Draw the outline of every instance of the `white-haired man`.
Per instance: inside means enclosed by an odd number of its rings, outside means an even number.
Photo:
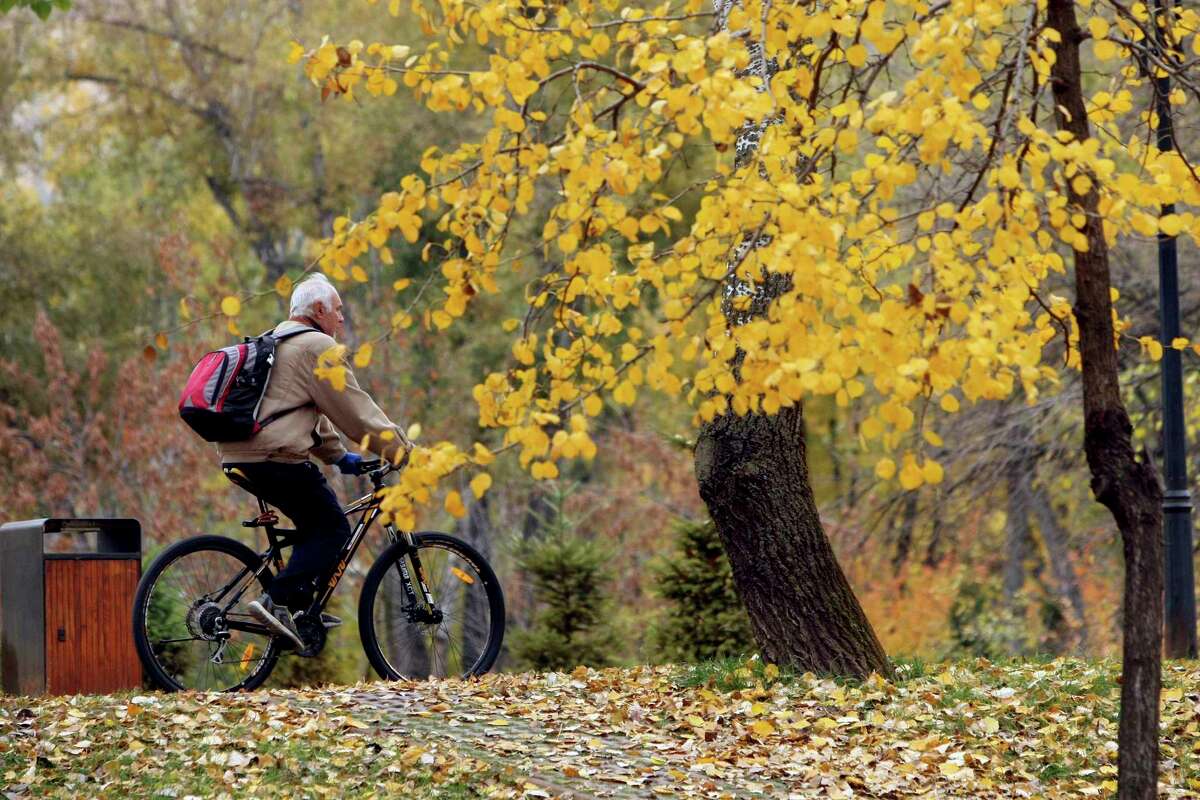
[[[291,640],[300,650],[305,647],[291,613],[308,607],[318,584],[328,578],[340,550],[351,537],[351,529],[330,486],[310,455],[339,468],[344,474],[357,474],[363,457],[347,451],[336,430],[343,432],[351,443],[366,440],[368,449],[389,460],[411,447],[404,434],[359,386],[347,363],[345,388],[340,391],[314,374],[319,356],[334,346],[344,327],[341,296],[325,277],[318,272],[297,284],[292,294],[290,317],[274,329],[276,336],[308,328],[277,343],[270,382],[261,403],[258,419],[276,418],[248,440],[218,444],[225,475],[281,511],[295,523],[297,543],[285,568],[274,578],[267,593],[249,604],[249,610],[262,622]],[[341,623],[335,616],[322,615],[327,627]]]

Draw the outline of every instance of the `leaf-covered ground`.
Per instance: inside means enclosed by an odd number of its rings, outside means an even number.
[[[372,684],[307,691],[275,691],[233,695],[134,695],[0,700],[0,784],[6,797],[388,797],[857,797],[1106,797],[1115,789],[1117,684],[1116,664],[1059,660],[1046,663],[905,665],[896,685],[873,679],[858,686],[809,676],[788,676],[757,663],[689,668],[579,669],[569,674],[489,676],[482,681]],[[1162,797],[1200,796],[1200,665],[1170,664],[1163,698]]]

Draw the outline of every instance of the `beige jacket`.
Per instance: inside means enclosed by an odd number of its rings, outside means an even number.
[[[309,459],[310,454],[331,465],[347,453],[335,427],[356,445],[368,437],[367,448],[391,461],[403,447],[411,448],[404,434],[359,386],[348,363],[343,362],[346,370],[346,386],[341,392],[315,374],[318,357],[337,344],[333,338],[318,330],[296,335],[277,344],[271,377],[257,419],[262,420],[279,411],[312,404],[276,419],[248,440],[217,444],[222,463],[274,461],[299,463]],[[274,329],[278,335],[307,325],[288,319]]]

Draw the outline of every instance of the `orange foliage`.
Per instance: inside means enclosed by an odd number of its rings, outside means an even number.
[[[79,367],[65,357],[60,333],[43,313],[33,323],[43,356],[40,370],[32,371],[6,361],[0,362],[0,379],[5,388],[0,397],[0,458],[10,467],[0,472],[0,519],[7,520],[48,516],[116,516],[140,519],[146,546],[174,541],[235,517],[245,503],[220,475],[214,451],[202,445],[178,419],[175,402],[192,363],[178,356],[149,361],[139,355],[112,367],[99,345],[82,355]]]

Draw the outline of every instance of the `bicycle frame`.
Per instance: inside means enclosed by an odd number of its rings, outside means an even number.
[[[388,473],[387,469],[371,474],[374,490],[352,502],[342,510],[345,516],[360,514],[350,537],[341,550],[337,563],[305,613],[311,619],[322,612],[338,585],[370,527],[381,514],[379,492],[383,487],[383,477]],[[251,573],[248,567],[221,589],[212,600],[221,604],[233,588],[241,585],[224,606],[226,613],[258,578],[269,565],[274,565],[277,575],[284,565],[281,549],[293,545],[288,534],[294,534],[294,530],[277,528],[278,517],[261,498],[257,498],[260,510],[259,517],[242,523],[247,527],[262,527],[267,535],[268,548],[259,554],[261,562]],[[398,530],[389,522],[384,529],[392,543],[404,540],[421,592],[418,598],[410,573],[403,560],[396,561],[408,608],[415,608],[424,600],[426,614],[432,614],[435,602],[429,589],[411,532]],[[228,629],[271,636],[275,633],[259,623],[226,617]]]

